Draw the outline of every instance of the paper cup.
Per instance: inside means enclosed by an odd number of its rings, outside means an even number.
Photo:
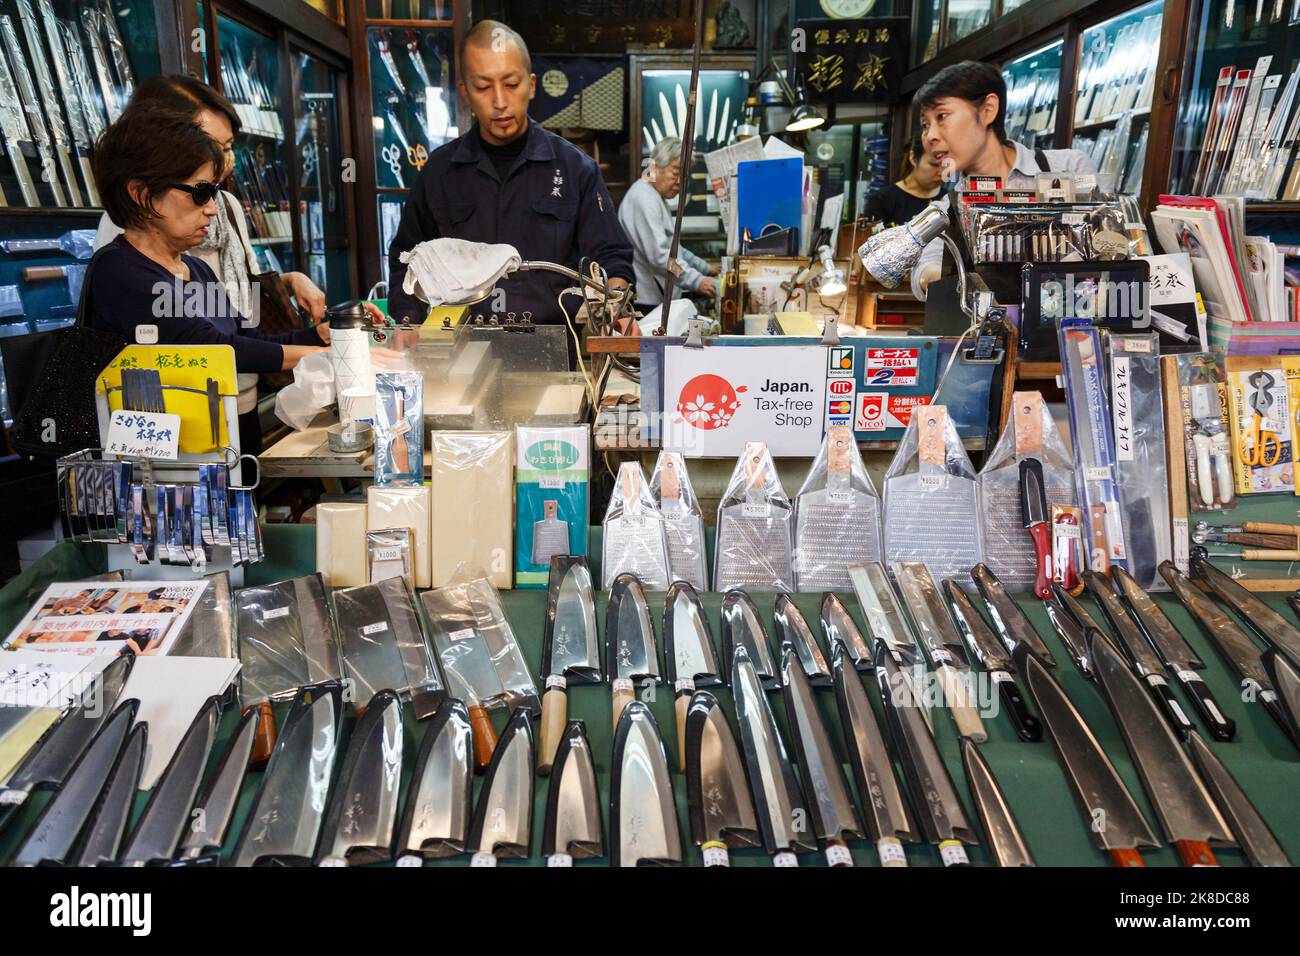
[[[341,423],[362,422],[373,424],[375,413],[375,395],[373,391],[359,386],[343,389],[339,397],[339,415]]]

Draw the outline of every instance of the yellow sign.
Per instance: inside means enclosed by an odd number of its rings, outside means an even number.
[[[129,345],[120,352],[100,374],[97,384],[98,393],[107,396],[109,413],[123,408],[121,377],[123,369],[152,369],[160,374],[165,412],[179,415],[181,420],[179,452],[183,454],[200,454],[213,452],[230,443],[226,422],[225,399],[233,399],[238,395],[233,347],[221,345],[204,346],[184,345]],[[208,390],[208,380],[214,380],[219,401],[216,408],[217,442],[213,441]]]

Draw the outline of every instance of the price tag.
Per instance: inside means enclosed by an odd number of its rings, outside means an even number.
[[[743,504],[743,516],[747,518],[766,518],[770,517],[771,511],[771,507],[769,503],[765,502],[747,502]]]
[[[702,848],[704,865],[707,867],[729,867],[729,856],[726,848],[714,845],[709,845]]]
[[[561,476],[543,476],[538,481],[538,487],[542,489],[554,490],[563,488],[565,484],[565,479]]]
[[[263,621],[267,621],[279,619],[288,616],[291,612],[291,607],[287,607],[273,608],[265,611],[263,615]]]
[[[1112,469],[1108,466],[1089,466],[1085,468],[1085,480],[1090,481],[1109,481],[1112,477]]]
[[[789,852],[779,852],[773,856],[773,866],[777,868],[798,868],[798,861],[796,855]]]
[[[683,678],[676,681],[674,687],[676,693],[693,693],[696,689],[694,680],[690,678]]]
[[[168,413],[155,413],[118,410],[112,413],[104,449],[105,453],[140,458],[174,460],[177,456],[181,421],[179,415]]]
[[[567,868],[571,868],[573,864],[573,859],[571,855],[564,853],[555,853],[547,858],[547,864],[548,868],[554,868],[558,867]]]
[[[372,556],[372,560],[381,561],[393,561],[402,560],[405,549],[399,546],[385,547],[375,549]]]
[[[0,791],[0,806],[18,806],[25,802],[28,792],[18,789]]]
[[[1167,682],[1163,676],[1163,675],[1153,673],[1146,676],[1149,685],[1154,687],[1161,686],[1167,686]]]
[[[827,499],[830,504],[848,506],[853,503],[854,497],[852,492],[842,491],[833,491],[828,493]]]
[[[135,336],[136,344],[141,345],[157,345],[159,336],[158,327],[156,324],[138,324],[135,328]]]
[[[366,625],[362,627],[360,633],[367,636],[377,633],[383,632],[388,630],[388,622],[382,621]]]
[[[1120,338],[1119,340],[1122,344],[1125,351],[1139,353],[1151,353],[1152,341],[1148,338]]]
[[[920,474],[920,488],[927,490],[942,490],[946,488],[947,484],[947,474]]]
[[[547,677],[545,683],[545,687],[548,691],[552,689],[565,690],[567,687],[567,682],[565,676],[558,674],[554,674]]]
[[[450,632],[448,635],[449,640],[454,641],[466,640],[475,636],[477,632],[472,628],[463,628]]]
[[[611,684],[611,690],[615,692],[632,692],[636,689],[632,678],[620,677],[613,680]]]
[[[897,866],[906,865],[906,856],[902,843],[895,839],[882,839],[878,844],[877,848],[882,866]]]
[[[497,860],[494,854],[481,852],[473,855],[471,859],[471,868],[497,867]]]
[[[680,509],[674,509],[672,510],[664,510],[662,514],[665,520],[674,523],[682,523],[687,521],[693,517],[692,513],[686,510]]]
[[[962,865],[968,864],[969,860],[963,845],[956,841],[945,841],[939,845],[941,854],[941,858],[945,866]]]
[[[1077,540],[1081,538],[1082,526],[1060,523],[1055,526],[1055,532],[1058,537],[1066,539],[1073,539]]]
[[[321,860],[319,866],[323,868],[346,868],[347,865],[346,860],[340,857],[332,856]]]
[[[992,671],[992,679],[994,684],[1009,683],[1014,681],[1013,675],[1005,671]]]
[[[835,844],[828,846],[825,851],[828,865],[833,867],[840,866],[853,866],[852,856],[850,850],[844,845]]]
[[[953,659],[952,655],[946,649],[940,648],[931,649],[931,656],[936,663],[951,663]]]
[[[398,858],[395,864],[396,867],[415,868],[423,867],[423,858],[414,854],[407,854]]]
[[[1084,214],[1076,213],[1065,213],[1061,215],[1061,221],[1063,225],[1072,226],[1082,225],[1084,221]]]

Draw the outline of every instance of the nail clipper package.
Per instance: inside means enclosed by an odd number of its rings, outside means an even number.
[[[421,372],[402,371],[378,373],[375,377],[375,485],[418,485],[423,483],[423,420],[423,376]]]
[[[544,588],[548,585],[550,558],[558,554],[586,555],[588,544],[588,484],[590,469],[590,426],[564,427],[516,426],[516,470],[515,585],[519,588]]]

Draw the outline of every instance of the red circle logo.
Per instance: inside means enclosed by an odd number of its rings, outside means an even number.
[[[715,374],[702,374],[691,379],[683,386],[675,409],[681,420],[700,430],[714,430],[726,427],[740,406],[739,394],[748,390],[744,385],[736,389],[725,379]]]
[[[846,395],[851,394],[854,388],[853,382],[848,380],[834,380],[829,383],[829,390],[832,395]]]

